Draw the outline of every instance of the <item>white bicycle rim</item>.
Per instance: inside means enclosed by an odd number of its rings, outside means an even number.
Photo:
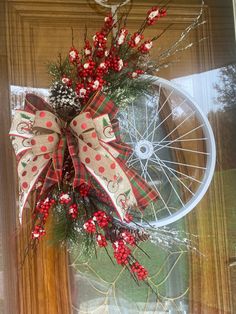
[[[146,123],[146,130],[140,130],[138,126],[137,115],[137,108],[132,104],[128,110],[123,112],[121,121],[121,127],[125,135],[129,138],[127,142],[133,146],[133,153],[128,161],[128,165],[135,168],[135,164],[139,166],[138,173],[160,194],[159,204],[164,203],[155,213],[155,206],[151,203],[153,213],[153,217],[148,219],[148,223],[143,220],[141,222],[143,226],[150,224],[156,227],[164,226],[172,223],[180,219],[190,212],[201,200],[205,194],[211,182],[214,172],[216,157],[216,152],[214,136],[209,121],[197,104],[189,95],[174,84],[164,79],[153,77],[152,84],[158,88],[157,99],[158,97],[157,113],[158,118],[154,117],[150,122],[148,114],[149,106],[147,100],[144,107],[143,114],[143,124]],[[151,178],[149,163],[158,172],[160,176],[166,177],[165,185],[169,184],[170,193],[178,200],[178,207],[173,209],[164,198],[163,191],[160,193],[161,184]],[[195,156],[200,156],[204,161],[204,165],[192,164],[186,164],[177,160],[173,159],[164,160],[160,153],[165,150],[172,151]],[[157,141],[152,141],[154,138],[153,134],[164,133],[159,131],[165,127],[166,122],[171,119],[174,120],[174,116],[177,111],[179,115],[183,117],[179,124],[168,130],[168,132],[163,134],[161,139]],[[172,110],[170,105],[168,105],[170,112],[164,117],[161,111],[174,97],[182,101]],[[194,143],[204,143],[204,151],[176,146],[178,142],[185,143],[184,146],[188,142],[197,147]],[[175,133],[181,129],[187,124],[191,124],[193,117],[196,124],[191,131],[189,128],[186,132],[175,137]],[[179,170],[178,167],[189,169],[196,169],[196,173],[200,171],[202,175],[200,179]],[[182,189],[186,190],[190,196],[185,202],[179,191]],[[168,92],[165,100],[160,105],[161,91]],[[191,180],[194,182],[195,190],[193,191],[189,184]],[[198,132],[204,135],[198,138]],[[188,179],[188,184],[183,181]],[[154,128],[150,130],[152,123]],[[154,123],[154,119],[159,124]],[[159,212],[163,212],[159,217]]]

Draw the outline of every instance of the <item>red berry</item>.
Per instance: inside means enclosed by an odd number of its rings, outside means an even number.
[[[75,204],[70,205],[68,212],[68,213],[72,219],[76,219],[78,216],[78,208],[77,204],[73,203]]]
[[[125,265],[128,263],[131,250],[126,246],[122,240],[117,240],[119,241],[114,242],[112,246],[113,246],[114,252],[114,257],[115,257],[118,264]]]
[[[103,211],[98,211],[94,213],[93,217],[93,221],[95,221],[98,225],[98,226],[102,228],[106,228],[111,220],[109,216],[107,216],[107,214]]]
[[[62,204],[67,204],[71,202],[71,198],[69,194],[68,193],[64,193],[64,192],[60,194],[59,198],[59,202]]]
[[[99,234],[96,236],[96,240],[99,247],[105,247],[107,246],[107,242],[105,236],[101,234]]]
[[[143,38],[143,35],[138,33],[139,32],[137,32],[133,34],[130,39],[128,43],[133,49],[134,47],[138,46],[138,45]]]
[[[123,231],[125,232],[121,232],[123,233],[121,234],[124,241],[132,246],[136,246],[134,245],[136,244],[134,236],[128,231]]]
[[[147,278],[148,274],[148,271],[140,264],[137,261],[131,265],[131,271],[135,273],[136,273],[137,276],[139,280],[143,280]]]
[[[85,230],[86,231],[89,233],[95,233],[96,231],[96,227],[94,221],[92,219],[88,219],[90,220],[87,220],[83,226],[83,227]]]

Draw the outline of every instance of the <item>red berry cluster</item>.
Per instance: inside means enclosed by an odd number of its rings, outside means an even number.
[[[133,48],[138,46],[140,42],[144,37],[143,35],[137,32],[135,32],[131,37],[128,43],[130,47],[132,47]]]
[[[84,228],[86,232],[90,233],[94,233],[96,232],[96,228],[95,223],[91,217],[90,219],[85,222],[83,226],[83,228]]]
[[[47,218],[49,215],[49,210],[54,203],[55,205],[55,201],[56,200],[47,198],[38,202],[35,209],[35,213],[36,215],[40,214],[41,220],[44,224],[45,223]]]
[[[152,7],[147,13],[147,23],[148,25],[152,25],[160,18],[164,16],[166,16],[166,9],[162,8],[160,9],[157,7]]]
[[[69,194],[67,193],[62,192],[59,197],[59,203],[62,204],[69,204],[71,202],[71,198]]]
[[[32,238],[34,239],[38,239],[42,236],[46,234],[44,227],[44,225],[49,215],[49,211],[52,205],[55,204],[55,200],[53,199],[49,199],[47,196],[47,198],[38,202],[35,209],[33,217],[36,218],[37,222],[33,228],[32,233]]]
[[[110,13],[109,15],[104,18],[104,23],[103,32],[107,32],[108,30],[112,28],[114,21],[113,17],[112,19],[112,14]]]
[[[95,221],[98,225],[98,226],[102,228],[106,228],[111,220],[112,219],[108,216],[107,215],[104,211],[100,211],[100,210],[96,212],[95,212],[93,216],[93,221]]]
[[[148,275],[148,271],[140,264],[137,261],[135,262],[131,265],[131,271],[135,273],[137,276],[139,280],[143,280],[147,278]]]
[[[149,40],[145,41],[138,49],[141,53],[145,54],[149,52],[153,45],[153,42]]]
[[[126,38],[128,34],[128,30],[124,28],[121,28],[119,32],[119,34],[116,42],[118,46],[119,46],[125,43]]]
[[[76,219],[78,216],[78,208],[77,204],[73,203],[75,204],[70,205],[68,212],[69,216],[73,219]]]
[[[137,67],[140,54],[145,54],[149,52],[152,47],[152,41],[148,40],[142,43],[141,43],[144,37],[143,32],[148,25],[151,25],[162,16],[166,15],[166,10],[162,8],[154,7],[147,12],[147,16],[145,22],[141,28],[129,37],[127,27],[121,27],[115,40],[108,41],[108,36],[113,33],[110,31],[116,27],[113,18],[111,14],[105,17],[104,24],[100,30],[92,37],[93,43],[86,39],[81,54],[73,47],[69,50],[69,60],[72,64],[71,73],[68,73],[61,78],[63,83],[74,89],[81,103],[84,105],[95,91],[102,90],[105,86],[110,84],[108,75],[113,72],[122,72],[128,65],[130,69],[129,77],[133,79],[144,73],[137,69]],[[124,55],[124,51],[132,50],[133,48],[137,51],[131,51],[131,55],[135,56],[135,58],[124,59],[130,56],[129,52]],[[122,45],[126,45],[125,49],[120,49]],[[108,46],[108,42],[112,42],[112,45]],[[76,77],[75,81],[71,81]]]
[[[101,62],[98,67],[97,70],[97,75],[102,77],[102,76],[108,72],[109,66],[109,62],[107,61],[103,62]]]
[[[87,57],[91,56],[92,52],[92,46],[90,44],[88,40],[85,41],[84,50],[84,55]]]
[[[32,239],[39,239],[46,234],[46,232],[43,226],[37,225],[35,226],[34,227],[34,228],[31,234],[32,235]]]
[[[78,96],[80,99],[84,99],[86,101],[89,97],[89,92],[84,83],[77,83],[76,86],[76,92]]]
[[[106,47],[107,39],[105,36],[106,35],[102,32],[96,32],[96,33],[93,37],[94,47],[97,48],[102,48],[104,49]]]
[[[103,58],[105,55],[105,48],[97,48],[96,53],[96,57],[101,58]]]
[[[91,218],[85,222],[84,226],[83,226],[86,231],[90,233],[95,233],[96,231],[96,224],[101,228],[105,229],[104,228],[108,227],[109,223],[111,220],[111,218],[103,211],[100,210],[94,213],[92,218]]]
[[[96,237],[96,241],[99,247],[106,247],[108,244],[106,239],[104,235],[100,234],[99,233]]]
[[[119,265],[124,265],[128,264],[129,260],[129,258],[131,251],[125,244],[123,240],[119,240],[115,242],[114,242],[112,246],[113,246],[114,252],[114,256],[116,260]]]
[[[139,69],[133,72],[130,72],[128,73],[129,77],[133,79],[137,78],[142,74],[144,74],[144,71]]]
[[[128,231],[123,231],[121,235],[124,241],[132,246],[135,246],[136,242],[134,236]]]
[[[72,46],[69,52],[69,58],[70,62],[77,62],[77,61],[79,57],[79,55],[78,50],[73,47]]]
[[[79,64],[78,67],[78,75],[82,78],[84,78],[92,76],[93,74],[96,63],[91,59],[87,60],[84,64]]]
[[[90,186],[88,184],[84,183],[85,184],[81,184],[78,189],[80,196],[85,197],[87,196],[90,190]]]
[[[88,86],[88,90],[91,91],[93,91],[100,90],[104,84],[104,79],[103,81],[102,77],[99,77],[99,76],[94,79],[96,80],[91,80],[91,82],[89,82]]]
[[[72,80],[67,77],[64,75],[63,74],[62,80],[61,80],[63,84],[67,85],[69,87],[73,86],[72,85]]]
[[[123,60],[119,57],[117,56],[113,56],[110,61],[110,66],[114,71],[119,72],[123,69],[124,65],[124,64]]]

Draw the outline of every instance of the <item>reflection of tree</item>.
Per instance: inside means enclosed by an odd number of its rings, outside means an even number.
[[[230,65],[220,70],[220,83],[214,86],[217,92],[217,102],[223,106],[217,111],[211,111],[208,116],[209,119],[212,125],[213,131],[216,137],[217,142],[218,158],[218,165],[222,169],[228,169],[235,168],[236,164],[236,139],[235,141],[236,133],[236,70],[236,64]]]
[[[234,109],[232,108],[236,108],[236,64],[232,64],[225,67],[220,70],[220,78],[221,82],[219,84],[215,84],[215,88],[218,94],[217,99],[218,102],[224,106],[224,110],[226,110],[229,108]]]

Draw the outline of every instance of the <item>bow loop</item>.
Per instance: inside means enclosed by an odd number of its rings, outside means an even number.
[[[95,125],[90,113],[88,112],[84,112],[75,117],[71,122],[70,125],[71,128],[77,137],[78,137],[90,147],[96,150],[99,146],[99,142],[96,130],[95,129]]]
[[[31,139],[32,151],[35,156],[42,155],[50,153],[53,153],[56,149],[61,133],[61,128],[62,122],[52,113],[48,111],[44,110],[39,110],[35,112],[35,117],[32,129],[35,134]]]
[[[51,134],[46,134],[38,135],[34,136],[31,140],[32,150],[35,156],[41,155],[54,152],[56,147],[59,140],[59,135],[56,133],[49,133]]]
[[[62,124],[60,120],[52,113],[48,111],[36,111],[35,116],[35,120],[33,126],[33,130],[39,131],[43,131],[43,133],[48,133],[55,132],[59,134],[61,134],[61,126]]]
[[[114,132],[113,127],[108,114],[103,114],[105,115],[98,116],[98,117],[94,119],[95,127],[100,140],[101,140],[107,143],[112,141],[116,140],[116,137]]]
[[[99,176],[103,177],[107,180],[114,181],[117,176],[117,171],[114,166],[114,160],[110,156],[106,150],[101,146],[100,141],[100,135],[104,137],[101,130],[104,128],[100,125],[102,120],[93,119],[89,111],[81,113],[71,121],[70,126],[77,138],[78,142],[79,152],[78,150],[79,157],[81,161],[90,172],[95,173]],[[108,124],[110,121],[108,115],[105,115]]]

